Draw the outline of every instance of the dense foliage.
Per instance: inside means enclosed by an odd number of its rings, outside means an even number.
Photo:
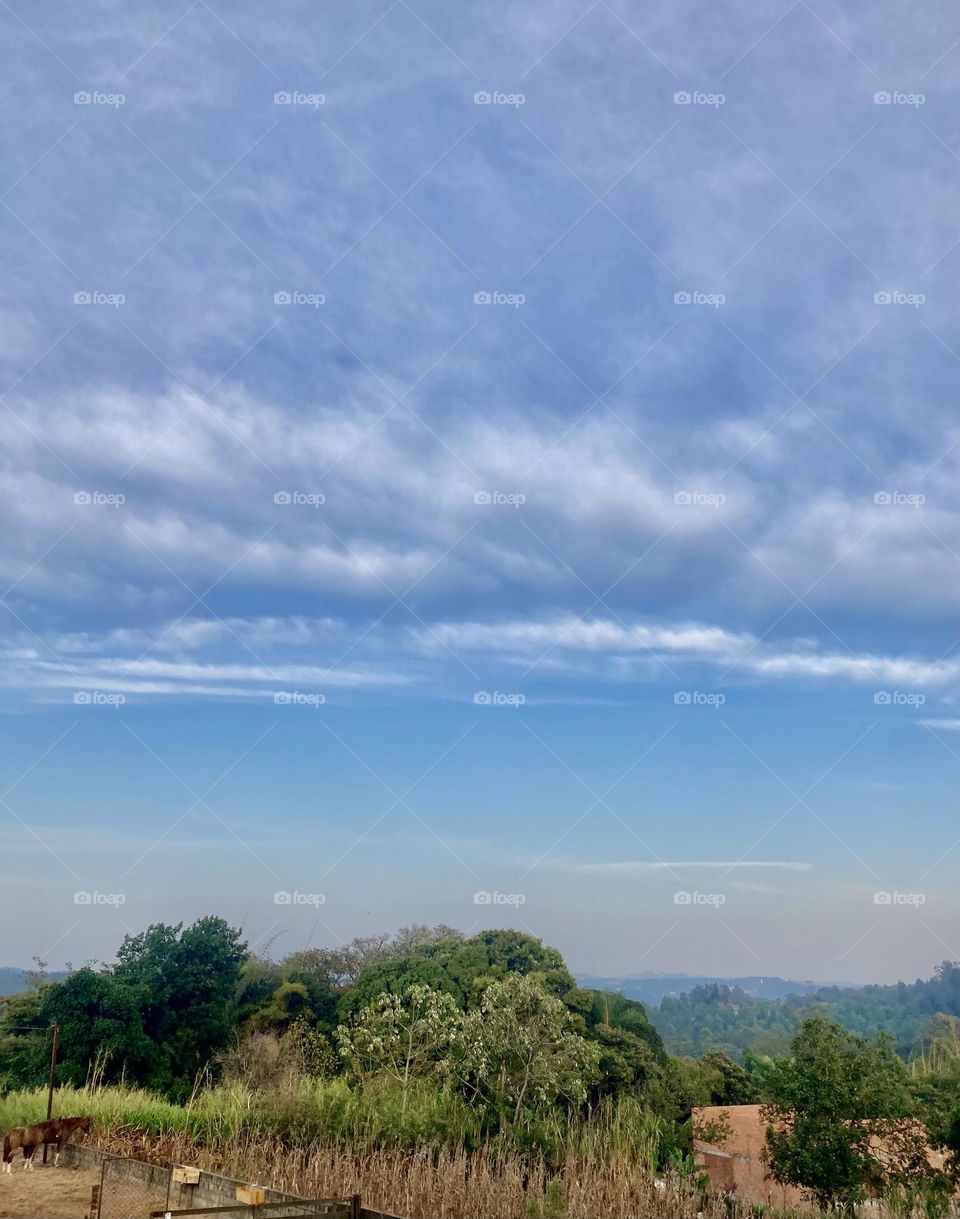
[[[930,979],[884,986],[876,985],[845,989],[828,987],[781,1001],[756,998],[735,987],[713,984],[697,987],[685,994],[666,997],[654,1011],[654,1022],[670,1052],[697,1057],[715,1048],[742,1062],[745,1051],[771,1056],[785,1053],[804,1020],[814,1015],[825,1015],[859,1037],[869,1037],[881,1031],[891,1034],[899,1054],[907,1058],[918,1051],[930,1019],[938,1013],[960,1018],[960,966],[945,961]]]
[[[557,951],[516,930],[491,930],[467,937],[445,926],[404,928],[395,936],[365,937],[336,949],[306,949],[277,962],[249,954],[239,931],[211,916],[188,927],[157,924],[124,939],[114,965],[76,969],[60,981],[34,975],[32,988],[0,1003],[0,1104],[34,1118],[46,1073],[52,1023],[60,1028],[59,1080],[91,1098],[88,1106],[135,1103],[143,1129],[190,1131],[207,1145],[222,1136],[227,1114],[239,1112],[244,1127],[296,1145],[311,1139],[353,1145],[497,1149],[557,1166],[572,1153],[641,1164],[674,1180],[694,1180],[692,1109],[761,1103],[767,1116],[770,1171],[778,1179],[805,1187],[824,1206],[851,1206],[872,1192],[922,1198],[928,1214],[950,1196],[960,1172],[960,1019],[929,1005],[956,1006],[958,966],[944,965],[930,983],[859,991],[874,1014],[902,1009],[899,1032],[923,1015],[908,1063],[889,1035],[862,1037],[821,1014],[828,1002],[771,1004],[716,985],[664,1003],[660,1013],[672,1040],[697,1021],[696,1055],[671,1056],[640,1002],[578,986]],[[928,1146],[946,1156],[935,1170],[927,1160]],[[829,1002],[852,1003],[841,991]]]
[[[922,1111],[911,1091],[908,1068],[894,1051],[892,1038],[882,1033],[867,1041],[822,1018],[807,1019],[793,1044],[790,1057],[775,1063],[765,1079],[766,1111],[771,1123],[766,1136],[771,1170],[775,1179],[808,1188],[823,1207],[839,1204],[848,1208],[872,1195],[888,1195],[894,1187],[934,1200],[953,1191],[951,1176],[927,1162],[927,1133],[918,1118]]]
[[[7,1086],[28,1086],[45,1077],[48,1052],[46,1029],[57,1022],[60,1032],[58,1076],[63,1081],[81,1085],[94,1073],[101,1081],[124,1077],[178,1098],[188,1095],[195,1080],[227,1042],[233,1029],[235,996],[247,950],[238,933],[217,917],[206,917],[189,927],[157,925],[138,935],[124,937],[115,966],[97,971],[85,966],[59,982],[39,982],[33,990],[8,999],[0,1015],[0,1081]]]

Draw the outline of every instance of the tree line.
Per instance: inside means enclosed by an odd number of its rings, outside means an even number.
[[[929,1022],[920,1053],[905,1062],[889,1033],[861,1036],[817,1012],[797,1016],[792,1038],[774,1054],[745,1049],[742,1063],[716,1045],[699,1056],[670,1054],[641,1002],[578,986],[558,951],[517,930],[491,930],[467,937],[449,927],[412,926],[395,934],[360,938],[338,948],[306,949],[276,961],[250,953],[239,932],[217,917],[205,917],[190,926],[157,924],[123,940],[113,965],[87,965],[53,981],[39,968],[30,989],[0,1003],[0,1094],[38,1086],[46,1077],[51,1024],[59,1027],[58,1079],[78,1087],[140,1086],[180,1103],[219,1080],[238,1081],[265,1097],[309,1085],[345,1087],[372,1105],[396,1105],[401,1129],[409,1109],[434,1096],[438,1113],[470,1115],[457,1136],[505,1137],[539,1152],[576,1123],[582,1131],[599,1114],[634,1112],[658,1135],[652,1169],[694,1173],[693,1139],[723,1143],[724,1130],[693,1130],[695,1107],[763,1104],[772,1176],[810,1190],[823,1205],[852,1204],[873,1192],[912,1191],[934,1210],[954,1193],[960,1173],[960,1019],[942,1012]],[[944,964],[935,981],[949,998],[960,968]],[[713,1006],[736,1006],[715,987]]]
[[[945,961],[931,978],[913,982],[850,988],[824,987],[805,995],[791,996],[778,1001],[752,996],[739,987],[713,983],[699,986],[684,994],[664,998],[652,1016],[667,1048],[677,1054],[699,1056],[715,1048],[742,1062],[746,1050],[770,1055],[783,1054],[805,1019],[817,1015],[827,1016],[857,1035],[868,1037],[882,1030],[892,1035],[900,1056],[910,1057],[921,1051],[928,1036],[931,1018],[938,1013],[960,1017],[960,966]]]

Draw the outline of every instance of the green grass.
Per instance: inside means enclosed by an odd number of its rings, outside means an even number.
[[[112,1087],[93,1093],[66,1085],[55,1090],[53,1113],[61,1116],[90,1115],[100,1126],[133,1125],[155,1133],[185,1132],[189,1130],[191,1114],[187,1109],[167,1102],[142,1089]],[[12,1092],[0,1097],[0,1128],[5,1129],[42,1120],[46,1117],[47,1091],[44,1087]]]
[[[189,1105],[179,1106],[142,1089],[111,1085],[93,1093],[71,1087],[57,1088],[54,1100],[55,1115],[90,1115],[102,1129],[134,1128],[151,1135],[182,1134],[215,1148],[240,1133],[273,1133],[294,1144],[333,1140],[361,1147],[439,1143],[470,1146],[480,1138],[479,1118],[458,1096],[428,1087],[412,1088],[404,1112],[398,1090],[390,1087],[355,1090],[341,1079],[302,1081],[296,1086],[257,1094],[243,1085],[223,1085],[200,1092]],[[0,1130],[40,1120],[46,1116],[46,1089],[15,1091],[0,1097]]]
[[[223,1084],[200,1091],[188,1105],[180,1106],[142,1089],[111,1085],[93,1092],[66,1086],[55,1091],[55,1115],[89,1115],[103,1134],[140,1132],[147,1137],[177,1135],[215,1151],[242,1137],[271,1136],[290,1148],[335,1145],[361,1152],[387,1147],[417,1149],[424,1147],[530,1153],[556,1163],[570,1150],[595,1164],[626,1156],[652,1170],[662,1149],[671,1142],[663,1124],[630,1098],[603,1107],[586,1120],[573,1121],[556,1114],[518,1129],[484,1127],[485,1114],[467,1104],[459,1094],[419,1080],[409,1091],[404,1105],[399,1087],[388,1082],[354,1088],[341,1078],[295,1081],[257,1093],[242,1084]],[[42,1119],[46,1113],[46,1089],[38,1088],[0,1095],[0,1130]]]

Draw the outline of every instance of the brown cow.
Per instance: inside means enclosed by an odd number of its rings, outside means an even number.
[[[38,1147],[53,1144],[56,1148],[54,1166],[58,1166],[62,1144],[78,1132],[87,1133],[91,1128],[91,1119],[87,1117],[68,1117],[48,1120],[9,1130],[3,1137],[3,1168],[6,1173],[12,1172],[12,1154],[19,1146],[24,1158],[24,1169],[34,1170],[33,1157]]]

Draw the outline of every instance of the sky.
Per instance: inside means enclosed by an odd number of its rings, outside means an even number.
[[[559,948],[575,971],[617,976],[656,971],[862,981],[911,980],[960,955],[957,594],[958,14],[949,3],[663,2],[356,0],[351,5],[168,0],[63,4],[0,0],[3,49],[0,208],[0,488],[0,923],[14,929],[0,963],[109,961],[124,934],[217,912],[242,928],[254,951],[279,954],[416,923],[521,927]]]

